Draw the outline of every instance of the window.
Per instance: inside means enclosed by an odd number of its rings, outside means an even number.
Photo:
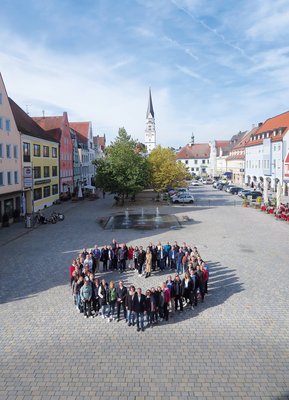
[[[54,195],[58,194],[58,184],[54,184],[53,186],[52,184],[52,195]]]
[[[44,197],[49,197],[50,195],[50,186],[46,186],[42,189],[44,190],[44,194],[43,197],[46,198]]]
[[[196,168],[196,171],[199,171],[199,168]]]
[[[50,170],[49,166],[44,166],[44,177],[46,178],[50,176]]]
[[[205,164],[205,160],[202,160],[202,164]]]
[[[3,144],[0,143],[0,158],[3,158]]]
[[[14,145],[13,147],[14,159],[18,159],[18,145]]]
[[[191,171],[194,171],[194,168],[191,168]]]
[[[47,146],[43,146],[43,157],[49,157],[49,147]]]
[[[196,160],[194,160],[194,164],[197,164],[199,162]]]
[[[14,171],[14,183],[16,184],[20,183],[18,181],[18,171]]]
[[[259,159],[258,164],[259,169],[261,166],[261,161]]]
[[[41,167],[34,167],[34,178],[37,179],[41,178]]]
[[[41,156],[40,149],[40,145],[36,144],[33,145],[34,151],[34,155],[35,157],[39,157]]]
[[[185,160],[185,164],[188,164],[188,160]]]
[[[11,156],[11,145],[9,144],[7,145],[6,146],[6,154],[7,158],[9,158],[10,160]]]
[[[30,162],[30,143],[27,143],[23,142],[23,161],[26,162]]]
[[[34,201],[42,199],[42,188],[36,188],[38,189],[34,189]]]
[[[10,119],[6,119],[5,123],[5,127],[7,132],[10,132],[11,128],[10,121]]]
[[[57,166],[52,166],[52,176],[57,176]]]
[[[4,186],[4,176],[3,172],[0,172],[0,186]]]
[[[57,158],[57,148],[53,147],[52,147],[52,156],[53,158]]]
[[[0,128],[2,131],[3,127],[3,120],[1,116],[0,118]]]
[[[7,173],[7,184],[10,185],[12,184],[11,173],[9,170]]]

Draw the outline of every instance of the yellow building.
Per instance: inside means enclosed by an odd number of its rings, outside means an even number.
[[[59,143],[58,139],[60,134],[59,130],[45,131],[14,102],[10,98],[10,103],[17,127],[21,135],[22,159],[23,175],[22,173],[23,185],[23,189],[25,194],[26,204],[26,213],[30,214],[44,208],[52,205],[54,201],[59,200]]]

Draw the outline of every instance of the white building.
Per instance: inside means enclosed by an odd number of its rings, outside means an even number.
[[[271,188],[275,191],[279,180],[283,186],[284,192],[287,192],[288,186],[288,182],[286,179],[286,172],[284,165],[288,151],[288,144],[289,112],[284,113],[268,119],[264,124],[259,124],[258,130],[251,135],[246,147],[245,178],[245,183],[250,186],[262,187],[265,178],[269,181]]]
[[[210,167],[208,171],[209,175],[213,177],[218,176],[222,176],[226,171],[226,159],[229,154],[229,153],[231,146],[231,141],[229,140],[214,140],[209,143],[210,147],[210,161],[209,163]]]
[[[145,145],[147,149],[147,152],[150,153],[156,146],[156,137],[155,122],[154,111],[152,101],[151,93],[151,89],[149,89],[149,96],[147,112],[146,117],[145,141]]]
[[[209,143],[204,143],[194,144],[194,136],[192,136],[190,143],[185,146],[178,152],[176,156],[178,160],[179,160],[183,163],[188,167],[189,171],[192,175],[201,176],[205,176],[209,173],[210,169],[210,147]]]

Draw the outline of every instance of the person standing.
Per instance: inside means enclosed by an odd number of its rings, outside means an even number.
[[[180,312],[183,312],[183,307],[182,288],[182,283],[180,278],[178,274],[176,274],[174,282],[175,298],[175,310],[177,311],[179,306],[180,309]]]
[[[146,258],[146,254],[141,245],[139,248],[139,252],[137,260],[138,268],[139,277],[140,276],[142,276],[143,267],[145,263]]]
[[[108,252],[109,251],[107,245],[106,245],[102,248],[101,253],[100,261],[101,260],[103,264],[103,272],[107,272],[108,262],[109,257]]]
[[[134,268],[134,248],[131,246],[129,246],[128,251],[128,268],[129,270],[133,270]]]
[[[127,288],[124,286],[123,281],[119,281],[119,283],[117,289],[117,320],[119,323],[120,319],[120,312],[122,307],[124,315],[125,320],[127,320],[127,312],[125,303],[127,294]]]
[[[114,321],[115,317],[114,318],[115,313],[115,309],[117,298],[117,292],[115,286],[114,281],[110,281],[109,286],[108,294],[109,306],[109,312],[108,316],[109,316],[108,322],[113,321]]]
[[[101,310],[101,314],[103,319],[105,319],[107,316],[108,302],[109,301],[108,296],[108,289],[106,281],[103,279],[99,288],[98,294],[99,294]]]
[[[128,326],[135,325],[135,315],[134,300],[137,295],[135,289],[136,288],[132,285],[131,285],[127,294],[125,303],[126,305],[127,314]]]
[[[162,286],[162,290],[164,294],[164,299],[163,310],[164,318],[167,322],[169,317],[169,313],[170,295],[170,291],[165,282],[163,282]]]
[[[95,270],[94,272],[98,273],[99,271],[99,264],[101,256],[101,252],[97,245],[95,245],[93,250],[92,252],[95,263]]]
[[[149,247],[148,247],[146,251],[145,269],[146,274],[145,277],[145,278],[149,278],[147,277],[151,276],[152,264],[152,254]]]
[[[84,317],[88,318],[91,317],[91,305],[92,289],[88,277],[86,277],[83,285],[80,290],[80,297],[83,304],[84,312]]]
[[[140,288],[137,289],[137,294],[134,298],[133,301],[133,305],[136,313],[137,325],[137,331],[144,331],[144,313],[146,309],[146,298],[144,294],[142,294],[142,289]]]

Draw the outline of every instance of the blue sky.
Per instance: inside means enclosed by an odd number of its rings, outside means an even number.
[[[41,115],[44,109],[46,115],[56,115],[67,110],[70,120],[92,120],[95,134],[106,134],[110,142],[116,136],[118,128],[124,126],[133,137],[143,140],[149,86],[151,86],[155,113],[158,144],[178,147],[187,143],[193,130],[197,142],[205,142],[214,139],[228,139],[238,131],[251,129],[252,125],[289,109],[289,47],[288,40],[289,10],[287,0],[243,0],[229,1],[221,0],[48,0],[44,2],[36,0],[1,0],[0,52],[0,67],[8,93],[24,110],[27,106],[31,115]]]

